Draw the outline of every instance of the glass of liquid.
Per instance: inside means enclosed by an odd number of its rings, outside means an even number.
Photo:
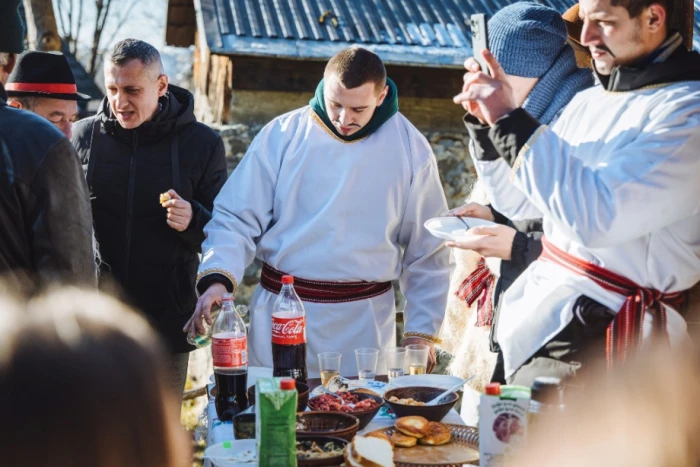
[[[406,357],[408,364],[410,375],[420,375],[426,373],[429,354],[429,346],[422,344],[414,344],[406,346]]]
[[[355,350],[357,364],[358,376],[360,381],[373,381],[375,377],[378,360],[379,349],[370,348],[361,348]]]
[[[340,365],[342,354],[337,352],[324,352],[318,354],[320,375],[323,387],[327,387],[329,381],[334,377],[340,375]]]
[[[387,371],[388,380],[390,381],[393,379],[404,375],[404,370],[406,363],[406,349],[402,347],[390,347],[385,350],[385,360]]]

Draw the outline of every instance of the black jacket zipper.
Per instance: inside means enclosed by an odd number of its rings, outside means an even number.
[[[135,162],[138,140],[136,131],[134,131],[132,141],[132,149],[130,157],[127,203],[126,235],[125,242],[125,286],[128,286],[129,281],[130,259],[130,250],[133,219],[134,187],[135,189]]]

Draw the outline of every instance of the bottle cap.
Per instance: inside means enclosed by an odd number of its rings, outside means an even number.
[[[224,293],[222,296],[222,301],[233,301],[233,297],[234,298],[232,293]]]
[[[290,378],[285,378],[280,381],[280,389],[285,390],[291,390],[296,389],[296,382],[294,379]]]
[[[293,284],[294,282],[294,277],[290,275],[286,275],[282,276],[282,284],[285,285]]]
[[[488,395],[500,395],[501,391],[500,383],[490,383],[486,385],[485,389],[485,393]]]
[[[531,399],[539,402],[555,404],[556,405],[561,404],[562,394],[562,382],[560,378],[554,377],[536,377],[533,382],[531,389]]]

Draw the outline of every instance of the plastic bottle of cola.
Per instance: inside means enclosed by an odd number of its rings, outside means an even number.
[[[294,277],[286,274],[282,279],[282,288],[273,307],[272,320],[272,337],[273,377],[290,377],[301,383],[307,383],[305,310],[302,302],[294,288]]]
[[[248,353],[246,328],[243,320],[234,307],[232,294],[224,294],[222,302],[222,308],[212,326],[212,352],[217,394],[215,400],[216,411],[220,420],[227,421],[248,407],[247,388]]]

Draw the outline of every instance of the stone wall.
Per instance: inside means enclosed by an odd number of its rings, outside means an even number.
[[[476,178],[474,166],[468,152],[468,138],[465,132],[428,131],[423,133],[430,143],[437,160],[446,197],[450,208],[460,205],[464,202]],[[243,157],[248,147],[262,126],[250,126],[242,124],[233,125],[213,125],[212,128],[219,132],[225,144],[229,173],[234,170]],[[246,270],[246,275],[237,295],[237,303],[249,304],[254,289],[259,281],[260,265],[255,263]],[[396,286],[398,310],[402,309],[402,298]]]

